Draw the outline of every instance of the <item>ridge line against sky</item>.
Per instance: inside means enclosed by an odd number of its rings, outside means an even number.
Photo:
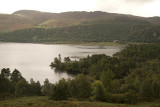
[[[111,13],[130,14],[138,16],[149,17],[156,16],[160,16],[160,0],[1,0],[0,3],[0,13],[6,13],[10,14],[16,11],[21,10],[35,10],[44,12],[48,12],[57,13],[71,11],[102,11]]]

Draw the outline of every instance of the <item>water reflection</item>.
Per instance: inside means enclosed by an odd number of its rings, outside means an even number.
[[[71,73],[64,70],[61,70],[56,68],[52,68],[53,70],[56,74],[57,75],[61,75],[65,73],[67,73],[67,75],[73,78],[78,74],[76,73]]]

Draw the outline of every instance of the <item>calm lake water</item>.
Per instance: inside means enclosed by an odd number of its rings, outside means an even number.
[[[53,58],[58,57],[58,54],[61,54],[62,58],[69,56],[72,59],[77,59],[85,57],[87,57],[87,55],[98,54],[104,54],[112,56],[115,53],[121,50],[122,48],[123,47],[113,46],[95,46],[75,45],[52,45],[24,43],[0,43],[0,70],[3,68],[10,68],[10,69],[12,72],[15,68],[19,70],[24,78],[26,78],[28,82],[32,77],[35,81],[40,81],[41,84],[43,84],[43,82],[47,77],[51,83],[54,83],[58,81],[59,79],[64,78],[74,78],[74,75],[68,74],[64,72],[59,73],[55,71],[56,70],[50,68],[50,63],[55,59]]]

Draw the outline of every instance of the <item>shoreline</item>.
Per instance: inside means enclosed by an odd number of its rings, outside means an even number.
[[[7,42],[3,41],[0,41],[0,43],[20,43],[33,44],[37,44],[52,45],[77,45],[90,46],[94,46],[98,45],[103,46],[117,46],[124,47],[130,44],[138,44],[136,45],[141,44],[155,44],[153,43],[138,43],[132,42],[122,43],[108,42],[9,42],[5,41]]]
[[[39,44],[43,44],[48,45],[46,44],[51,45],[57,45],[55,44],[60,45],[83,45],[86,46],[84,45],[88,46],[86,45],[92,46],[96,45],[107,46],[126,46],[128,43],[123,44],[111,42],[9,42],[5,41],[7,42],[1,41],[0,42],[1,43],[24,43]]]

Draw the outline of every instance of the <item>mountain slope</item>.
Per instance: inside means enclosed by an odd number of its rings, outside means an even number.
[[[21,29],[32,28],[36,26],[41,27],[50,27],[54,28],[57,27],[72,26],[81,24],[85,23],[89,21],[106,20],[109,22],[112,21],[119,20],[119,19],[124,22],[127,22],[128,20],[147,21],[148,23],[159,24],[160,18],[158,17],[148,18],[140,17],[136,16],[119,14],[102,12],[98,11],[92,12],[83,12],[85,11],[79,12],[72,12],[54,13],[43,12],[31,10],[19,10],[21,11],[17,11],[12,14],[9,15],[5,14],[0,14],[0,32],[4,32],[17,30]]]
[[[158,25],[160,25],[160,17],[150,17],[146,19],[153,24]]]
[[[0,33],[1,31],[0,37],[0,41],[17,42],[111,42],[115,41],[122,42],[159,42],[160,40],[160,27],[159,23],[158,23],[160,19],[159,17],[147,18],[129,15],[102,12],[98,11],[94,12],[73,12],[55,13],[51,13],[43,12],[28,10],[22,10],[14,13],[10,15],[0,15]]]
[[[118,14],[112,13],[100,12],[102,11],[88,12],[83,11],[81,12],[70,12],[56,13],[52,13],[42,12],[30,10],[19,10],[21,11],[14,12],[13,15],[19,15],[24,16],[34,21],[38,27],[39,26],[54,27],[54,28],[57,27],[71,26],[85,23],[89,21],[106,20],[109,22],[114,20],[119,19],[123,20],[125,22],[126,19],[133,20],[146,21],[145,18],[141,17],[140,17],[129,15]]]
[[[15,42],[38,42],[42,43],[47,42],[93,42],[112,42],[116,40],[116,41],[123,42],[159,42],[160,40],[160,26],[151,25],[148,23],[141,22],[139,25],[140,21],[136,23],[136,21],[131,21],[124,23],[123,24],[121,20],[110,22],[103,20],[95,22],[95,21],[84,24],[72,26],[53,28],[35,28],[23,30],[21,30],[5,33],[0,35],[0,41]]]
[[[12,14],[13,15],[18,15],[26,17],[31,20],[33,20],[35,25],[36,25],[43,22],[48,20],[54,17],[56,14],[52,13],[43,12],[31,10],[19,10],[21,11],[17,11]]]
[[[14,15],[0,14],[0,32],[12,31],[22,29],[30,28],[34,27],[33,21],[29,19],[19,15]]]

